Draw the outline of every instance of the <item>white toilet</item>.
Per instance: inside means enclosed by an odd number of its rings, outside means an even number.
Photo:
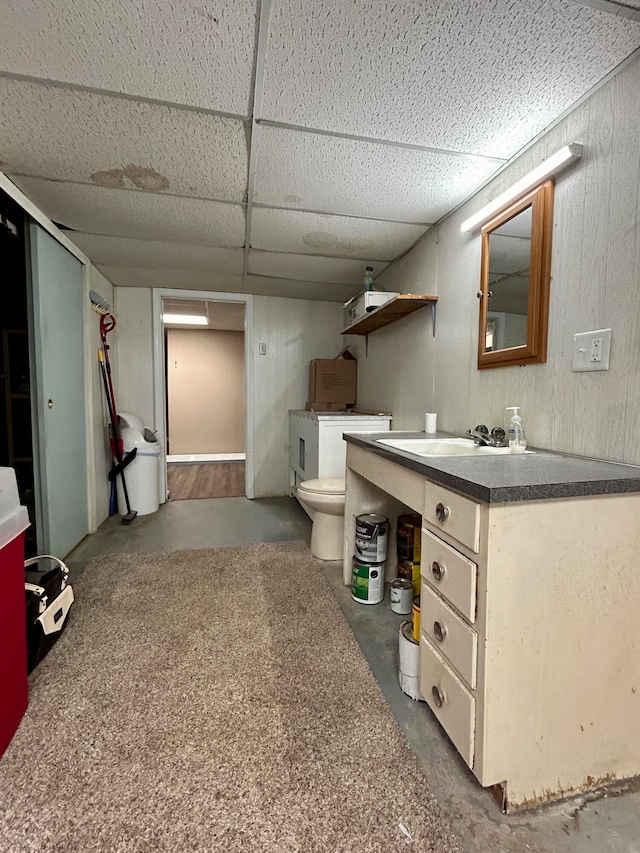
[[[310,550],[313,557],[323,560],[343,560],[344,540],[345,479],[341,477],[329,477],[305,481],[299,484],[297,491],[298,498],[314,511]]]

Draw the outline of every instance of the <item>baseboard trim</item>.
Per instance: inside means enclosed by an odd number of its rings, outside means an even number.
[[[176,454],[167,456],[167,463],[192,463],[215,462],[246,461],[246,453],[218,453],[216,454]]]

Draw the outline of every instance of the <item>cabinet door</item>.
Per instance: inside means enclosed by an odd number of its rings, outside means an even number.
[[[36,490],[38,519],[38,552],[64,557],[88,534],[87,481],[83,331],[83,308],[84,298],[83,265],[51,236],[33,223],[30,230],[32,279],[34,370],[35,385],[34,416],[37,438],[34,449],[39,486]]]

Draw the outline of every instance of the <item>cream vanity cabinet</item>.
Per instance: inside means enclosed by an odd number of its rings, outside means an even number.
[[[348,447],[344,580],[349,583],[352,516],[371,509],[393,517],[408,506],[423,515],[420,663],[420,687],[424,698],[463,759],[483,786],[500,786],[505,809],[531,806],[640,774],[640,490],[623,493],[583,494],[526,500],[521,496],[543,490],[544,483],[532,486],[510,501],[486,502],[429,479],[429,465],[420,473],[350,443]],[[387,580],[396,574],[391,546]],[[540,467],[549,465],[550,455],[540,454]],[[505,472],[518,458],[499,463]],[[557,456],[559,466],[571,465]],[[473,461],[482,467],[487,459]]]

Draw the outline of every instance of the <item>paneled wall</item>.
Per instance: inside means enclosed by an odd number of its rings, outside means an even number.
[[[146,288],[115,287],[115,306],[117,318],[117,324],[114,335],[117,346],[117,356],[115,360],[115,393],[117,410],[137,415],[141,417],[145,426],[155,430],[153,368],[152,289]]]
[[[309,361],[313,358],[333,358],[341,349],[340,331],[342,307],[340,303],[275,297],[256,297],[253,302],[254,330],[254,352],[252,358],[254,413],[254,433],[255,497],[262,497],[288,494],[289,484],[288,461],[288,410],[305,407],[308,391]],[[119,409],[140,415],[146,423],[154,429],[152,307],[152,290],[148,288],[115,287],[118,318],[116,332],[117,352],[116,391]],[[258,343],[267,343],[266,355],[258,355]]]
[[[504,407],[520,404],[530,443],[541,447],[639,464],[640,460],[640,237],[640,108],[640,60],[635,60],[585,101],[460,210],[427,233],[420,244],[379,279],[386,289],[439,295],[436,338],[431,340],[429,308],[369,336],[369,358],[359,358],[360,405],[390,408],[394,413],[394,428],[423,429],[423,411],[438,411],[440,428],[459,433],[481,422],[492,425],[509,423]],[[459,223],[568,142],[580,142],[585,146],[582,160],[557,177],[555,196],[548,357],[545,364],[477,371],[480,235],[461,232]],[[612,328],[610,369],[604,373],[572,373],[571,368],[573,334],[600,328]]]
[[[334,358],[342,348],[339,333],[341,329],[342,307],[341,303],[270,297],[254,297],[254,333],[255,351],[260,341],[267,343],[267,353],[264,357],[253,352],[255,416],[254,444],[256,481],[256,496],[288,495],[289,485],[288,436],[288,413],[290,409],[303,409],[307,401],[309,377],[309,361],[314,358]]]

